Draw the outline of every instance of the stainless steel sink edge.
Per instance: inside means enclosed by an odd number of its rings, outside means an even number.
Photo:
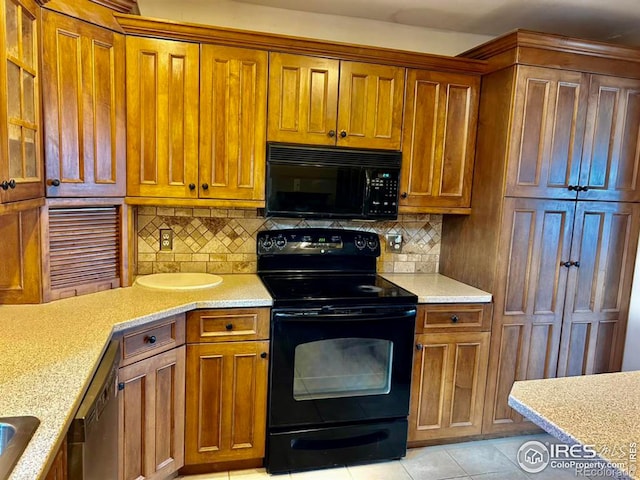
[[[6,480],[9,476],[25,449],[40,423],[38,418],[31,416],[17,416],[15,417],[0,417],[0,480]]]

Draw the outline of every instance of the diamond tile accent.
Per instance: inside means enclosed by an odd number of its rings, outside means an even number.
[[[402,255],[383,251],[378,261],[378,272],[404,272],[436,273],[438,268],[442,227],[442,215],[399,215],[398,221],[383,221],[372,223],[342,220],[321,220],[266,218],[259,216],[257,210],[154,207],[139,207],[137,211],[138,239],[138,273],[149,273],[173,271],[205,271],[213,273],[256,273],[256,237],[258,231],[288,228],[300,228],[304,227],[352,229],[373,232],[383,236],[389,233],[402,234],[404,243]],[[166,252],[159,251],[159,232],[160,228],[171,228],[174,233],[174,261],[167,261]]]

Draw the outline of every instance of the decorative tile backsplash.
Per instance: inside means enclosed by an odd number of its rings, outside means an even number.
[[[356,229],[379,233],[382,242],[386,234],[401,234],[403,238],[403,253],[387,253],[383,247],[378,263],[378,271],[387,273],[407,272],[436,273],[438,269],[442,223],[442,215],[400,215],[396,221],[365,222],[334,220],[317,220],[270,218],[260,217],[255,209],[182,208],[152,207],[137,208],[138,261],[137,274],[171,272],[255,273],[257,268],[256,247],[256,235],[258,231],[285,228],[308,227],[322,227]],[[160,229],[170,228],[173,232],[173,250],[160,252]]]

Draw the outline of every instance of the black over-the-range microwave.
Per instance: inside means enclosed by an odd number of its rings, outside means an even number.
[[[269,143],[267,147],[267,171],[265,216],[288,217],[361,219],[396,219],[398,211],[398,195],[401,153],[392,151],[368,150]]]

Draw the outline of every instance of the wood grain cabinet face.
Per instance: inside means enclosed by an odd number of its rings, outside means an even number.
[[[640,152],[637,146],[640,139],[640,84],[638,80],[527,66],[518,66],[508,166],[506,195],[526,197],[619,201],[640,201]]]
[[[186,198],[198,198],[198,164],[199,64],[199,45],[192,43],[126,36],[127,151],[127,195],[136,196]]]
[[[495,292],[495,300],[489,371],[485,405],[484,432],[510,432],[536,428],[509,407],[507,403],[509,393],[514,381],[555,377],[557,368],[562,324],[563,306],[567,283],[568,267],[563,267],[562,263],[570,260],[571,237],[574,215],[574,202],[513,198],[506,198],[505,202],[499,250],[503,253],[498,267],[500,288]]]
[[[42,299],[42,273],[40,244],[41,240],[40,215],[40,209],[36,208],[10,213],[0,216],[0,252],[3,260],[0,264],[0,304],[25,303],[39,303]]]
[[[65,441],[58,451],[52,464],[44,480],[68,480],[67,453],[67,444]]]
[[[588,187],[588,191],[583,191],[578,194],[579,200],[601,200],[631,202],[640,202],[640,147],[640,80],[605,76],[593,75],[590,82],[585,137],[579,184]]]
[[[470,207],[480,84],[480,76],[449,74],[410,69],[407,74],[403,137],[403,155],[400,208],[406,211],[417,211],[425,207]]]
[[[200,110],[199,197],[206,198],[264,200],[266,164],[265,160],[268,53],[263,51],[206,45],[201,46]]]
[[[321,145],[400,150],[401,143],[402,114],[405,68],[342,61],[288,54],[270,53],[268,136],[268,141]]]
[[[568,276],[561,344],[558,377],[619,371],[622,362],[635,255],[640,229],[640,204],[607,202],[578,202],[577,205],[571,252],[571,260],[579,262],[579,267],[570,267]]]
[[[119,381],[124,384],[124,389],[120,392],[120,426],[121,444],[120,480],[146,479],[163,480],[183,466],[184,460],[185,345],[121,368],[119,372]]]
[[[507,405],[507,399],[514,381],[617,371],[621,365],[632,273],[640,226],[640,204],[604,202],[572,202],[536,199],[506,198],[500,250],[505,252],[499,266],[501,287],[495,293],[495,312],[491,345],[491,355],[486,400],[485,433],[522,431],[535,428]]]
[[[227,342],[203,344],[188,344],[187,349],[187,386],[185,460],[186,465],[190,465],[262,458],[265,452],[268,361],[269,341],[250,341],[246,342]]]
[[[0,117],[0,202],[5,203],[42,197],[44,193],[42,170],[40,99],[39,51],[40,9],[34,0],[6,0],[0,3],[0,15],[2,42],[4,48],[0,53],[0,111],[4,113]]]
[[[51,197],[124,196],[126,191],[125,102],[125,43],[124,36],[103,28],[43,9],[43,88],[46,179],[47,195]]]
[[[489,346],[490,332],[422,334],[416,335],[416,349],[414,357],[410,413],[409,418],[409,443],[435,439],[480,434],[482,426],[482,417]]]
[[[586,112],[589,77],[583,73],[519,65],[516,69],[516,85],[509,151],[506,194],[512,196],[575,199],[577,194],[575,190],[567,188],[578,185]]]

